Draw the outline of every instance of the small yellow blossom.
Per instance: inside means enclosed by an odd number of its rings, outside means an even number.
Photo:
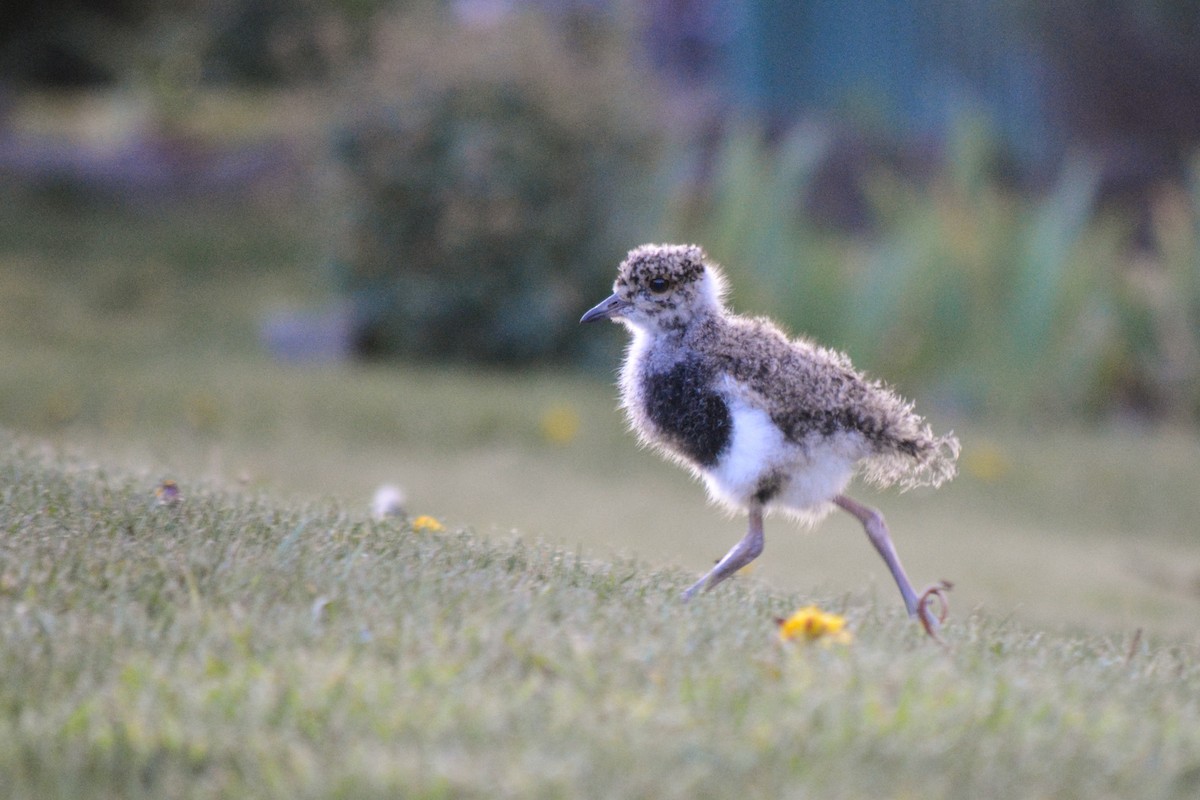
[[[967,473],[978,480],[987,483],[993,483],[1001,480],[1006,477],[1012,468],[1010,460],[1000,445],[991,441],[984,440],[976,443],[974,447],[963,453],[963,467]]]
[[[211,432],[217,429],[221,421],[222,411],[220,403],[214,395],[206,392],[198,392],[188,398],[185,405],[185,415],[189,424],[194,430],[202,432]]]
[[[852,641],[852,635],[845,627],[845,619],[838,615],[824,612],[816,606],[808,606],[797,610],[790,618],[778,620],[780,640],[786,642],[795,640],[812,641],[821,640],[827,645],[832,643],[847,644]]]
[[[444,531],[445,527],[439,520],[432,516],[426,515],[421,515],[412,520],[411,527],[414,532],[437,532]]]
[[[81,413],[83,406],[83,397],[81,393],[72,388],[63,387],[52,393],[46,400],[44,406],[46,416],[49,422],[55,425],[64,425],[73,421]]]
[[[572,407],[568,405],[556,405],[545,411],[541,416],[540,425],[542,436],[548,442],[561,445],[570,443],[578,434],[581,422],[578,412]]]

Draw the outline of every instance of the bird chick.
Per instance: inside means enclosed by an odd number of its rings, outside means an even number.
[[[845,355],[801,338],[789,338],[768,319],[737,316],[724,307],[725,280],[721,271],[696,245],[644,245],[629,252],[619,268],[612,295],[585,313],[580,322],[609,318],[625,325],[632,335],[620,376],[621,404],[640,440],[696,474],[716,502],[749,516],[748,533],[708,572],[682,594],[685,600],[714,587],[756,558],[763,551],[763,514],[778,509],[811,525],[838,506],[858,519],[896,581],[910,617],[917,615],[921,602],[902,568],[881,513],[843,494],[855,473],[875,485],[938,486],[955,474],[960,442],[951,434],[937,438],[912,406],[888,387],[857,372]]]

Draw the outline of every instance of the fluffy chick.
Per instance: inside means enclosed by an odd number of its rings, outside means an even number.
[[[737,316],[724,307],[725,277],[696,245],[644,245],[631,251],[619,268],[612,295],[587,312],[581,322],[607,318],[624,324],[632,335],[620,378],[621,403],[640,439],[698,475],[715,501],[749,515],[749,532],[715,567],[684,593],[685,598],[715,586],[758,556],[763,547],[763,513],[777,509],[812,523],[839,506],[859,519],[896,580],[910,616],[918,612],[919,600],[901,566],[880,513],[842,494],[856,472],[876,485],[936,486],[954,476],[959,443],[953,435],[937,437],[909,403],[883,384],[855,370],[845,355],[802,338],[790,338],[768,319]]]

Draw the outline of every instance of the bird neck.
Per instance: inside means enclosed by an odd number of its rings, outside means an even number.
[[[678,350],[683,351],[694,349],[697,344],[711,335],[713,330],[721,324],[722,315],[710,309],[697,309],[696,313],[688,317],[685,323],[666,325],[653,325],[637,331],[637,335],[644,340],[644,346],[652,348],[660,353],[666,353]]]

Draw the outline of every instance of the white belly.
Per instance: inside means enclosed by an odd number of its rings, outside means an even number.
[[[788,442],[766,412],[736,400],[729,403],[733,429],[730,445],[716,465],[701,474],[712,499],[733,509],[743,509],[750,505],[764,484],[774,478],[779,480],[779,490],[768,502],[768,507],[787,511],[798,517],[814,520],[827,511],[828,503],[848,485],[861,452],[861,444],[842,434],[817,440],[804,447]]]

